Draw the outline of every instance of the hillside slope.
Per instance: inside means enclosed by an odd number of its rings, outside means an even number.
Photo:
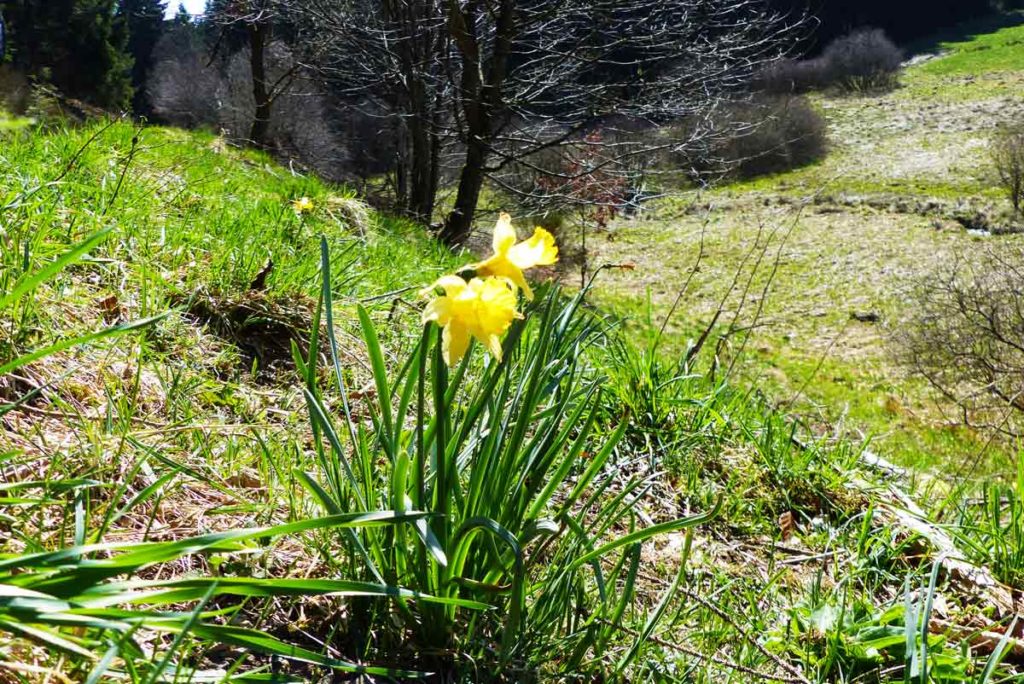
[[[818,424],[819,432],[871,437],[874,449],[904,464],[951,473],[990,473],[1012,476],[1012,446],[992,442],[987,435],[960,427],[958,411],[895,362],[890,337],[906,322],[908,297],[916,280],[959,256],[969,261],[982,243],[1021,245],[1020,235],[987,236],[980,216],[999,216],[1008,206],[996,186],[987,150],[990,134],[1001,124],[1024,119],[1024,26],[1015,26],[941,46],[941,53],[914,60],[896,91],[882,96],[825,96],[815,99],[827,117],[832,151],[823,162],[780,175],[662,200],[637,221],[621,221],[596,251],[595,262],[636,261],[637,272],[609,274],[608,303],[623,302],[626,310],[643,301],[648,288],[658,309],[667,310],[703,248],[701,268],[683,302],[678,332],[692,340],[709,320],[739,271],[741,285],[759,263],[745,306],[736,287],[725,301],[727,314],[741,310],[741,320],[760,311],[757,334],[741,349],[748,358],[749,383],[764,388],[781,408],[794,410]],[[758,300],[770,278],[772,283],[763,302]],[[722,350],[734,355],[740,344]]]
[[[0,681],[163,681],[170,676],[197,681],[321,681],[330,669],[377,667],[439,671],[457,681],[833,682],[838,681],[1005,681],[1020,674],[1020,627],[1008,628],[1024,566],[1024,474],[1014,487],[946,491],[868,457],[856,441],[817,437],[754,395],[681,364],[652,338],[621,335],[605,317],[542,285],[509,338],[504,364],[484,363],[477,349],[464,367],[446,374],[440,354],[415,356],[423,334],[415,292],[465,259],[442,251],[417,228],[373,213],[344,190],[299,175],[206,134],[98,123],[79,129],[22,129],[0,147],[0,494]],[[322,528],[368,509],[408,512],[410,453],[422,468],[437,468],[441,432],[451,437],[455,496],[436,504],[428,520],[439,535],[461,509],[502,511],[501,524],[470,516],[454,540],[480,540],[463,559],[468,577],[449,578],[436,560],[436,537],[394,531],[375,518],[354,538]],[[73,336],[155,315],[163,317],[140,329],[32,358],[28,354]],[[428,580],[393,604],[381,584],[423,576]],[[522,491],[547,497],[527,516],[507,513]],[[330,256],[331,287],[321,289],[321,236]],[[62,257],[91,235],[96,241],[77,261]],[[453,429],[426,420],[433,401]],[[446,592],[440,611],[423,592]],[[375,680],[412,679],[393,669]],[[444,385],[416,384],[417,371]],[[422,487],[444,479],[433,469]]]

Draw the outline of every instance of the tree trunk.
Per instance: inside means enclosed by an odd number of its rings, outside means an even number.
[[[460,245],[468,238],[485,176],[485,167],[494,134],[494,122],[503,105],[502,90],[507,73],[508,62],[516,30],[515,13],[516,0],[501,0],[495,26],[494,47],[489,60],[484,60],[476,32],[478,5],[468,5],[465,14],[456,1],[450,0],[449,5],[448,29],[453,41],[463,56],[465,62],[460,85],[465,120],[468,134],[466,155],[453,211],[448,215],[439,238],[448,245]]]
[[[403,209],[407,209],[409,205],[409,169],[410,147],[408,141],[408,123],[400,120],[400,124],[396,129],[396,146],[394,176],[394,184],[396,205]]]
[[[411,97],[412,103],[412,115],[409,122],[411,141],[411,162],[410,166],[411,176],[409,204],[409,214],[419,222],[429,222],[433,211],[434,199],[431,192],[431,179],[433,163],[431,158],[432,148],[430,132],[430,109],[427,96],[421,83],[416,83],[412,89]]]
[[[431,210],[432,215],[437,196],[440,176],[441,137],[438,132],[440,128],[441,120],[441,109],[443,105],[440,92],[436,96],[433,112],[432,130],[430,134],[431,144],[430,176],[429,181],[429,194]]]
[[[248,29],[250,48],[250,60],[255,110],[249,138],[253,145],[260,148],[266,148],[268,143],[272,101],[268,88],[265,59],[265,52],[269,40],[270,26],[262,22],[253,22],[248,25]]]
[[[459,185],[454,207],[446,218],[444,226],[439,236],[444,243],[450,246],[462,245],[470,234],[475,210],[477,206],[485,175],[484,168],[487,156],[487,147],[485,141],[474,135],[468,142],[465,163],[461,171]]]

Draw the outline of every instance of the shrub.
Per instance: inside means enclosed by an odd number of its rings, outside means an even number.
[[[1024,337],[1024,249],[1002,243],[977,255],[963,255],[919,280],[910,304],[910,319],[896,337],[900,354],[911,369],[960,406],[963,420],[967,425],[984,426],[1015,435],[1024,433],[1024,350],[1019,343]]]
[[[804,96],[777,97],[760,97],[750,102],[734,106],[724,113],[714,125],[721,133],[715,138],[719,141],[697,165],[701,172],[714,176],[732,176],[744,178],[779,172],[809,164],[822,158],[827,152],[827,125],[823,117]]]
[[[760,72],[755,81],[755,89],[770,94],[779,95],[802,94],[825,88],[829,85],[829,75],[826,63],[821,59],[798,60],[794,59],[784,59],[770,65]]]
[[[754,80],[754,89],[768,94],[779,95],[801,94],[833,87],[850,92],[877,91],[889,90],[896,87],[903,60],[903,52],[879,29],[859,29],[830,43],[819,57],[804,60],[784,59],[773,63],[761,71]]]
[[[880,29],[859,29],[837,39],[827,46],[821,58],[828,82],[846,91],[855,92],[889,90],[896,87],[903,60],[903,52]]]
[[[991,155],[1001,186],[1005,191],[1013,206],[1015,213],[1020,213],[1024,207],[1024,123],[999,129],[994,136],[991,145]]]

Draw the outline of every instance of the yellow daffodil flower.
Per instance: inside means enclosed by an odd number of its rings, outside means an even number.
[[[428,296],[438,289],[444,290],[444,295],[438,296],[428,304],[423,314],[424,323],[432,321],[443,327],[442,351],[446,365],[451,367],[459,362],[468,348],[471,337],[476,337],[496,360],[502,359],[501,337],[507,330],[514,319],[522,316],[516,312],[516,295],[513,287],[506,279],[494,277],[484,279],[474,278],[468,282],[459,276],[451,275],[440,279],[433,285],[423,290],[420,294]]]
[[[314,206],[313,201],[308,197],[304,196],[292,201],[292,205],[295,212],[299,215],[313,210]]]
[[[502,212],[495,227],[493,241],[494,255],[487,260],[469,266],[479,277],[494,276],[505,277],[521,289],[528,300],[533,300],[533,293],[524,276],[522,271],[536,266],[551,265],[557,262],[558,252],[554,237],[543,228],[537,227],[532,237],[525,241],[519,242],[509,214]]]

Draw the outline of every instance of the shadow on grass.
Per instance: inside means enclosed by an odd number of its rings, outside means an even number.
[[[943,30],[921,39],[909,43],[903,47],[908,55],[935,54],[942,52],[944,44],[968,42],[976,39],[980,36],[993,33],[1003,29],[1024,25],[1024,10],[1014,10],[1010,11],[987,14],[974,19]]]

